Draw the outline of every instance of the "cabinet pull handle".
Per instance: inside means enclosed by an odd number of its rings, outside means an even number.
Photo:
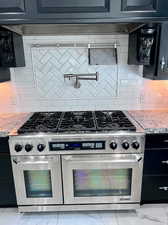
[[[159,191],[160,190],[168,191],[168,187],[159,187]]]
[[[168,164],[168,160],[164,160],[166,161],[161,161],[163,165],[164,164]]]
[[[166,143],[168,143],[168,140],[167,139],[163,141]]]

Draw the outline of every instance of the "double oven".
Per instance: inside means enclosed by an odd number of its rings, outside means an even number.
[[[129,209],[133,209],[139,207],[141,189],[144,145],[144,134],[133,133],[127,134],[128,133],[114,134],[99,134],[85,135],[84,139],[76,135],[62,137],[58,135],[52,136],[48,135],[42,136],[26,136],[10,137],[10,147],[17,200],[20,212],[47,211],[82,210],[94,210]],[[126,139],[129,143],[130,147],[125,150],[123,144]],[[140,144],[137,149],[133,148],[135,141]],[[30,146],[33,146],[31,151],[25,151],[25,149],[30,149]],[[114,142],[118,146],[115,148]]]

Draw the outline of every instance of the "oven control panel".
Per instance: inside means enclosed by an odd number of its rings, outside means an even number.
[[[107,137],[105,136],[100,136],[93,138],[94,137],[88,138],[83,138],[83,140],[80,138],[73,138],[47,137],[31,137],[31,138],[23,136],[21,137],[10,137],[9,143],[11,155],[41,155],[64,154],[77,154],[82,152],[89,153],[143,153],[145,144],[145,135],[112,135]]]

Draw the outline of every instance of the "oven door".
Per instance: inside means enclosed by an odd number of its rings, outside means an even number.
[[[61,173],[60,156],[31,156],[27,157],[21,156],[19,157],[12,157],[12,164],[14,177],[15,185],[17,200],[18,205],[35,205],[62,204],[62,190]]]
[[[62,156],[63,183],[64,191],[64,204],[70,204],[105,203],[133,203],[140,202],[141,187],[142,179],[142,175],[143,159],[141,155],[127,154],[96,155],[89,154],[91,155],[78,155]]]

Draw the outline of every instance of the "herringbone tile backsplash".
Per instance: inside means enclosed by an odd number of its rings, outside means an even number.
[[[162,81],[159,82],[146,80],[142,76],[142,66],[131,66],[127,65],[128,47],[128,35],[82,35],[80,36],[24,36],[24,46],[26,62],[26,67],[11,69],[12,84],[15,92],[15,111],[27,112],[34,111],[52,111],[61,110],[65,111],[70,110],[114,110],[119,109],[123,110],[164,108],[168,107],[168,96],[167,92],[168,86],[168,82]],[[118,65],[88,65],[88,53],[87,48],[63,47],[49,47],[53,44],[62,43],[112,43],[116,41],[119,43],[118,52]],[[64,81],[63,75],[67,73],[94,73],[99,71],[99,81],[80,81],[82,87],[78,89],[73,88],[74,81]],[[48,47],[33,47],[35,44],[43,44]]]
[[[88,65],[88,48],[32,48],[33,69],[35,74],[36,80],[37,90],[41,98],[48,99],[55,99],[55,98],[64,100],[65,99],[88,99],[97,97],[98,98],[106,98],[117,97],[117,65],[105,66],[98,66]],[[64,81],[63,75],[71,73],[74,74],[91,73],[95,73],[99,71],[99,81],[80,81],[81,85],[80,89],[76,90],[73,86],[75,80],[67,81],[69,80]]]

